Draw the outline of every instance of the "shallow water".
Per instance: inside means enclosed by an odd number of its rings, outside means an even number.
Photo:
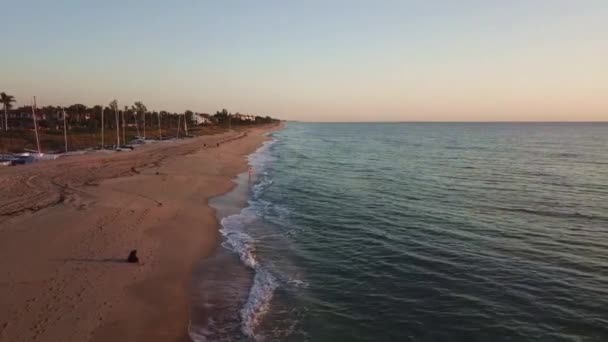
[[[273,134],[275,139],[249,158],[257,173],[250,184],[242,174],[236,193],[217,199],[225,240],[215,257],[201,262],[195,281],[196,295],[191,332],[195,340],[338,341],[342,340],[407,341],[608,341],[608,124],[312,124],[290,123],[285,130]],[[238,195],[248,197],[246,209],[231,204]]]

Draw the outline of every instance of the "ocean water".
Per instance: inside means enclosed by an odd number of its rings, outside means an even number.
[[[211,202],[218,210],[223,242],[213,257],[200,262],[193,281],[193,309],[190,334],[194,341],[608,341],[608,124],[486,123],[323,124],[289,123],[285,129],[272,134],[272,139],[249,158],[256,172],[251,179],[245,174],[238,177],[236,190]]]

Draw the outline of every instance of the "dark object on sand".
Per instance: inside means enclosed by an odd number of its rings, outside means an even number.
[[[137,250],[132,250],[129,254],[128,259],[127,257],[127,262],[132,263],[138,263],[139,261],[138,257],[137,256]]]
[[[217,143],[217,147],[219,147],[219,145],[221,144]]]
[[[204,143],[204,147],[207,147],[206,143]]]

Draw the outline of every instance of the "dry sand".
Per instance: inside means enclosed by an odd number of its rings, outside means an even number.
[[[147,145],[131,152],[77,156],[18,167],[0,169],[0,341],[164,341],[187,340],[188,308],[188,290],[192,266],[200,258],[211,254],[217,246],[219,235],[213,210],[206,204],[209,198],[228,191],[233,185],[232,179],[246,168],[245,156],[251,153],[266,139],[263,134],[274,127],[265,127],[167,143]],[[128,264],[123,261],[131,249],[137,249],[141,264]],[[216,148],[217,141],[226,141]]]

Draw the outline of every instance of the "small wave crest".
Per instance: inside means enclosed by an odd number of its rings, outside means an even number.
[[[261,193],[267,188],[273,184],[272,180],[268,178],[263,178],[259,183],[255,184],[252,188],[253,197],[256,198],[260,197]]]
[[[241,311],[242,327],[242,332],[247,336],[259,340],[263,339],[263,337],[255,334],[255,329],[259,324],[262,316],[267,312],[275,290],[278,286],[277,282],[270,272],[263,268],[260,267],[255,270],[254,282],[250,290],[247,302]]]
[[[246,302],[241,311],[241,330],[247,336],[256,340],[263,339],[255,334],[255,329],[259,324],[262,317],[268,310],[274,291],[278,286],[276,279],[259,261],[256,254],[255,245],[255,240],[248,234],[244,230],[247,225],[253,223],[256,219],[255,211],[250,206],[241,211],[241,213],[229,216],[223,219],[221,223],[222,227],[221,232],[225,238],[225,242],[221,245],[235,252],[246,266],[254,270],[254,279]]]
[[[251,223],[255,220],[255,216],[250,210],[244,209],[241,213],[225,217],[221,222],[222,227],[220,230],[221,234],[225,237],[225,242],[222,243],[222,246],[237,253],[243,263],[249,267],[254,268],[257,266],[258,262],[255,256],[255,246],[254,239],[248,234],[243,231],[244,226],[249,223]]]
[[[247,158],[249,165],[250,165],[259,170],[261,170],[270,162],[274,161],[275,159],[269,152],[271,146],[275,144],[278,140],[276,138],[272,138],[272,140],[265,141],[254,153],[250,154]]]

